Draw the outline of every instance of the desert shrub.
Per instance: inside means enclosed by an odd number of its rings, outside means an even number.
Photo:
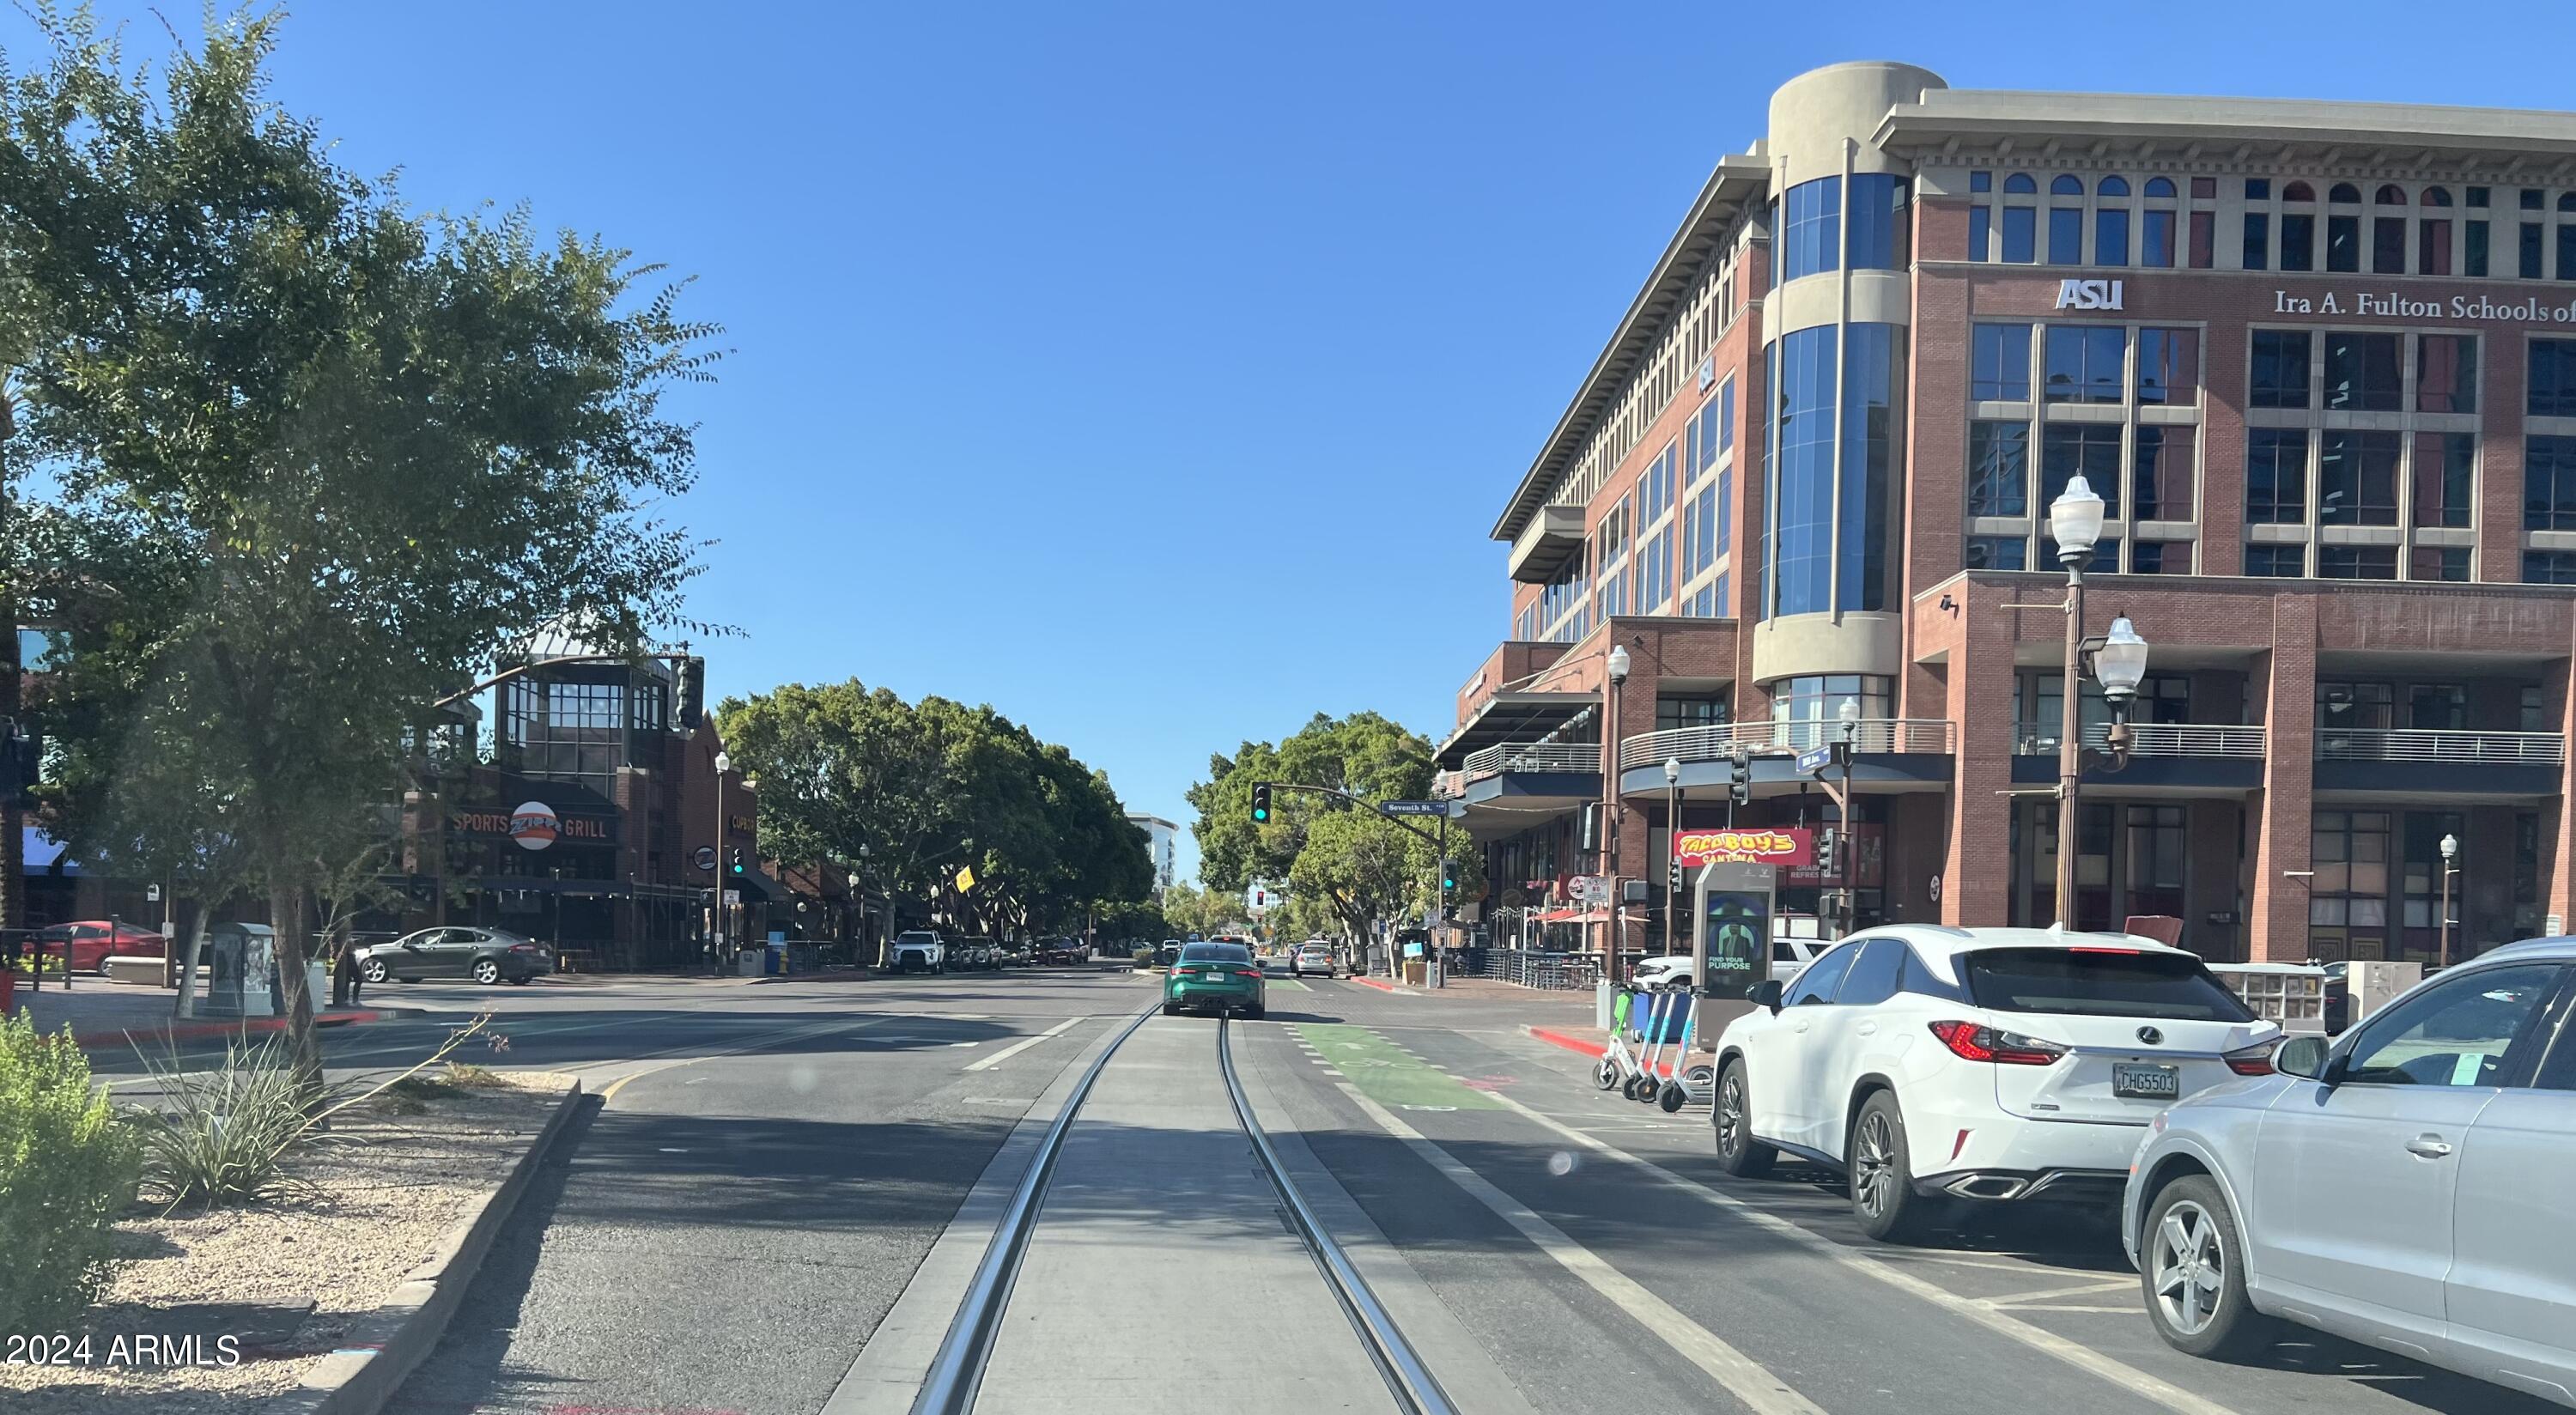
[[[103,1087],[94,1083],[87,1060],[66,1029],[50,1037],[39,1033],[24,1014],[0,1021],[0,1236],[0,1332],[25,1332],[69,1324],[96,1299],[112,1274],[113,1222],[135,1199],[141,1160],[134,1135],[116,1120]]]

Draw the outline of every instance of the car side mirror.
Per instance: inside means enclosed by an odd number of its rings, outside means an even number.
[[[1783,986],[1777,979],[1763,980],[1750,989],[1745,996],[1751,1001],[1776,1015],[1782,1010]]]
[[[2328,1080],[2330,1044],[2326,1038],[2309,1034],[2289,1038],[2277,1050],[2273,1059],[2274,1069],[2280,1073],[2308,1079]]]

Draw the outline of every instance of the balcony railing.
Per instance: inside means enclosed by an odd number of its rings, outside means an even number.
[[[2259,759],[2265,755],[2268,737],[2267,728],[2257,725],[2164,724],[2130,723],[2133,756],[2160,757],[2213,757]],[[2054,756],[2058,750],[2060,726],[2054,723],[2043,724],[2025,721],[2017,725],[2015,751],[2018,756]],[[2081,740],[2090,748],[2108,748],[2108,723],[2085,724]]]
[[[1845,726],[1838,721],[1801,720],[1797,721],[1759,721],[1664,730],[1628,738],[1621,745],[1619,759],[1622,771],[1676,758],[1686,762],[1724,759],[1739,744],[1756,753],[1793,753],[1845,740]],[[1953,725],[1946,719],[1890,719],[1862,719],[1850,727],[1850,738],[1856,752],[1864,754],[1909,753],[1946,753],[1953,750]]]
[[[1599,773],[1601,768],[1600,747],[1592,744],[1531,743],[1527,744],[1499,744],[1469,753],[1463,760],[1464,774],[1472,779],[1504,772],[1523,771],[1574,772]]]
[[[2562,733],[2414,729],[2320,729],[2316,733],[2316,754],[2319,759],[2377,761],[2422,761],[2558,765],[2565,755]]]

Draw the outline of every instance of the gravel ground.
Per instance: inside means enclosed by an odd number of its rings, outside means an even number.
[[[550,1114],[569,1078],[538,1073],[493,1073],[499,1084],[413,1104],[376,1103],[344,1113],[334,1128],[341,1141],[309,1150],[296,1169],[324,1190],[319,1197],[278,1199],[243,1208],[155,1217],[146,1209],[118,1224],[124,1261],[107,1298],[73,1339],[90,1336],[90,1365],[0,1365],[0,1407],[56,1415],[241,1415],[254,1401],[294,1389],[315,1359],[331,1350],[352,1316],[371,1310],[433,1253],[443,1236],[501,1181]],[[314,1311],[282,1350],[229,1365],[109,1365],[115,1332],[170,1332],[169,1308],[186,1303],[294,1302],[313,1300]]]

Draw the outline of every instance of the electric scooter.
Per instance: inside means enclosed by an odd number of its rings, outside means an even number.
[[[1658,992],[1651,996],[1648,1007],[1648,1022],[1643,1034],[1648,1043],[1636,1065],[1636,1070],[1622,1086],[1622,1095],[1633,1100],[1651,1100],[1659,1083],[1653,1066],[1663,1049],[1673,1004],[1677,1001],[1686,1001],[1686,994]]]
[[[1674,1064],[1674,1075],[1663,1082],[1653,1099],[1665,1113],[1676,1113],[1690,1100],[1711,1098],[1713,1094],[1714,1070],[1708,1063],[1693,1064],[1690,1060],[1696,1025],[1696,1007],[1686,1021],[1678,1058]]]
[[[1637,1060],[1628,1045],[1632,994],[1621,989],[1613,1005],[1613,1019],[1608,1044],[1592,1072],[1597,1088],[1607,1091],[1619,1088],[1636,1074]]]

